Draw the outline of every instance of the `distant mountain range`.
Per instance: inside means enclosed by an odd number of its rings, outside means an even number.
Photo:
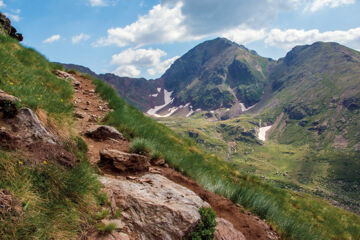
[[[259,56],[256,52],[223,38],[218,38],[200,44],[175,61],[172,65],[158,80],[147,80],[143,78],[136,78],[120,77],[113,74],[96,74],[89,69],[81,66],[70,64],[64,64],[65,68],[74,69],[94,76],[107,82],[117,89],[121,96],[131,104],[144,112],[157,117],[179,116],[188,117],[197,112],[207,112],[207,116],[219,119],[226,119],[235,117],[243,113],[253,114],[267,125],[274,125],[271,136],[284,143],[301,142],[311,141],[311,139],[323,140],[340,148],[345,148],[351,146],[360,149],[360,81],[360,53],[356,51],[336,43],[329,43],[319,42],[309,45],[295,47],[284,57],[277,61]]]

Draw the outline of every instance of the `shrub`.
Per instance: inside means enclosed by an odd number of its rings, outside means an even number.
[[[151,151],[151,143],[149,140],[142,138],[135,138],[131,143],[131,148],[130,146],[131,152],[143,155],[148,155]]]
[[[201,219],[195,230],[192,232],[189,239],[196,240],[211,240],[215,237],[214,236],[216,225],[216,215],[214,211],[210,208],[201,207],[199,210],[200,216],[201,214]]]

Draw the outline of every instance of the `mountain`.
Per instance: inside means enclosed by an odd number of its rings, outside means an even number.
[[[196,110],[219,110],[220,115],[236,116],[245,111],[259,101],[266,86],[270,67],[276,62],[273,60],[259,56],[257,53],[224,38],[218,38],[213,40],[207,41],[195,47],[179,59],[165,72],[163,76],[156,80],[136,79],[124,77],[120,77],[113,74],[101,74],[96,76],[110,84],[117,89],[120,95],[137,108],[152,115],[160,117],[174,115],[189,116]],[[81,66],[64,64],[65,68],[69,69],[73,68],[80,71],[94,76],[92,71]]]
[[[360,115],[360,53],[356,51],[336,43],[318,42],[310,45],[295,47],[284,58],[280,59],[270,74],[269,79],[272,85],[272,96],[263,107],[262,111],[264,116],[270,116],[273,123],[277,117],[277,123],[273,130],[273,138],[282,143],[305,143],[314,141],[320,144],[331,144],[339,148],[354,147],[360,150]]]

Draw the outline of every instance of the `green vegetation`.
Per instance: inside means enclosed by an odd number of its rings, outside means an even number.
[[[58,67],[51,64],[42,56],[35,51],[21,46],[16,40],[0,35],[0,89],[21,99],[19,105],[28,107],[46,113],[47,121],[53,123],[53,130],[62,129],[69,129],[69,133],[62,131],[67,136],[64,140],[64,148],[77,156],[79,161],[73,168],[66,168],[58,164],[46,161],[40,166],[32,164],[32,159],[17,151],[6,151],[0,148],[0,189],[6,191],[14,206],[5,214],[0,214],[0,239],[6,240],[23,239],[73,239],[78,238],[89,228],[94,225],[92,214],[98,207],[97,199],[101,185],[97,180],[92,167],[85,157],[87,149],[86,143],[78,136],[72,137],[71,129],[63,126],[71,126],[74,120],[72,116],[72,97],[73,91],[70,83],[56,77],[52,71]]]
[[[201,219],[195,230],[191,233],[191,235],[188,239],[195,240],[211,240],[214,238],[214,234],[216,230],[216,215],[214,211],[210,208],[200,207],[199,211],[201,218]]]
[[[180,137],[166,127],[146,117],[134,108],[125,103],[117,94],[115,90],[100,80],[94,80],[97,92],[110,103],[110,107],[114,109],[105,119],[106,124],[112,125],[134,137],[141,138],[149,140],[157,151],[161,153],[169,164],[179,171],[191,177],[207,189],[230,199],[234,202],[242,205],[274,225],[284,239],[298,239],[302,240],[315,239],[345,239],[354,240],[360,237],[359,217],[344,210],[332,206],[328,203],[316,197],[303,193],[297,193],[279,189],[258,179],[236,171],[236,167],[232,164],[221,161],[215,156],[205,153],[194,144],[193,140]]]
[[[116,229],[116,224],[114,223],[105,224],[101,222],[96,225],[96,229],[101,233],[103,234],[108,233],[110,233]]]

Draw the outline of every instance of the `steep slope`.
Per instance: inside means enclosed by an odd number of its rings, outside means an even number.
[[[296,47],[287,54],[285,58],[281,59],[269,76],[272,83],[273,94],[271,99],[264,108],[265,116],[269,116],[274,121],[282,112],[286,113],[273,131],[272,137],[282,143],[294,143],[301,144],[313,142],[317,145],[328,145],[340,148],[354,147],[354,149],[360,149],[360,118],[359,114],[360,108],[360,53],[336,43],[327,43],[319,42],[309,45]]]

